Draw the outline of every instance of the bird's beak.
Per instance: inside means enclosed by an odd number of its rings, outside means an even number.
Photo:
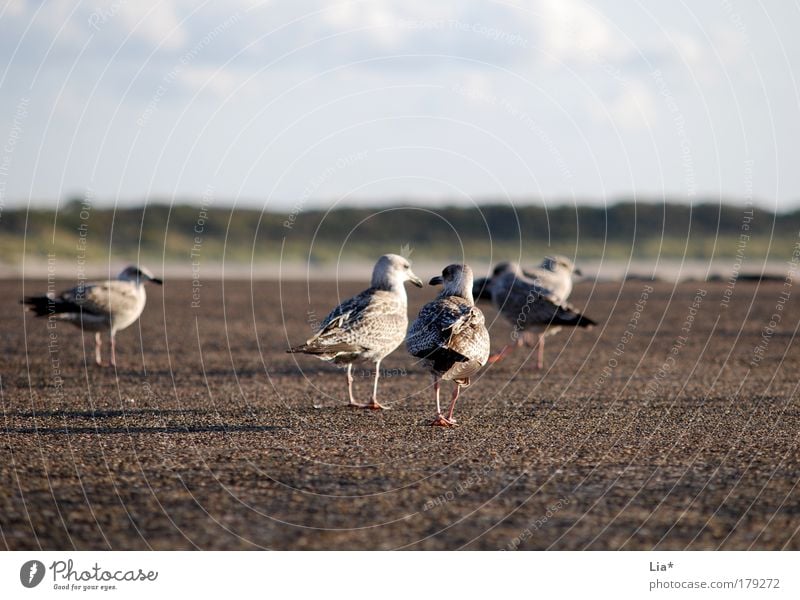
[[[408,275],[409,281],[414,285],[420,288],[422,288],[424,284],[422,280],[417,276],[411,272],[409,272]]]
[[[439,285],[443,284],[443,277],[441,276],[437,276],[432,278],[429,282],[429,284],[433,286],[435,285]]]
[[[159,285],[163,285],[163,280],[158,278],[150,278],[150,281]]]
[[[582,276],[583,275],[582,271],[578,268],[575,268],[573,272],[574,272],[574,274],[578,276]]]

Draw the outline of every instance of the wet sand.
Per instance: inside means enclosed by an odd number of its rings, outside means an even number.
[[[544,371],[536,371],[527,348],[484,370],[458,401],[456,429],[429,428],[434,409],[428,375],[401,348],[384,361],[379,396],[392,410],[375,412],[347,408],[344,372],[310,357],[284,354],[288,344],[302,342],[337,300],[362,289],[361,283],[206,281],[193,293],[191,281],[177,279],[149,289],[149,302],[141,321],[118,335],[118,372],[93,366],[93,340],[66,323],[49,330],[45,320],[25,316],[18,302],[24,291],[21,281],[0,281],[0,330],[3,422],[0,437],[0,533],[6,549],[622,549],[800,549],[799,358],[795,338],[800,312],[796,292],[780,283],[738,282],[730,293],[726,283],[579,283],[571,300],[602,325],[590,331],[564,331],[548,340]],[[495,351],[509,339],[510,327],[485,305]],[[366,400],[372,387],[368,367],[357,369],[356,392]],[[409,289],[411,317],[435,291]],[[46,281],[26,281],[24,293],[46,290]]]

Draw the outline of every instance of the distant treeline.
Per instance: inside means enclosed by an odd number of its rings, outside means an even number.
[[[84,251],[87,262],[138,256],[181,262],[193,258],[211,261],[249,261],[253,258],[326,261],[342,258],[372,258],[376,252],[408,245],[418,254],[440,259],[470,256],[481,260],[502,255],[536,257],[552,251],[586,258],[603,256],[613,259],[664,257],[704,258],[741,255],[779,259],[790,254],[800,231],[800,210],[779,214],[747,206],[708,203],[692,207],[675,203],[622,202],[608,207],[519,205],[489,205],[465,208],[409,205],[383,208],[346,208],[280,213],[216,205],[160,204],[112,209],[93,206],[83,200],[73,200],[55,210],[3,209],[0,215],[0,261],[17,262],[22,256],[46,258],[49,252],[66,256]]]

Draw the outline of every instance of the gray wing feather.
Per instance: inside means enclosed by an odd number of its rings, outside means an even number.
[[[407,308],[396,295],[386,291],[371,288],[343,302],[331,311],[323,321],[317,333],[308,340],[305,345],[293,349],[293,351],[312,353],[324,358],[343,358],[347,355],[359,355],[366,352],[371,352],[378,356],[388,354],[402,342],[407,326]]]
[[[90,285],[83,288],[78,287],[66,292],[72,295],[71,300],[82,307],[84,312],[98,315],[109,315],[115,313],[126,313],[135,309],[139,301],[135,288],[130,282],[122,281],[110,281],[99,284]]]
[[[540,284],[537,280],[533,280],[516,277],[512,272],[498,278],[492,284],[492,295],[494,304],[505,318],[514,325],[522,329],[537,325],[576,325],[585,326],[595,324],[567,305],[562,305],[555,294]]]
[[[435,363],[434,369],[438,371],[454,369],[472,373],[487,362],[489,351],[489,338],[482,312],[474,306],[456,297],[444,297],[427,304],[423,308],[409,330],[406,342],[409,353],[416,357],[430,360]]]

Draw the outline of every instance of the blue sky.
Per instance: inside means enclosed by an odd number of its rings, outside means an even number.
[[[342,203],[442,202],[467,204],[489,200],[540,198],[548,202],[604,202],[621,198],[658,199],[664,195],[688,202],[724,197],[780,210],[800,206],[800,93],[797,79],[800,56],[800,8],[796,3],[720,2],[477,2],[424,0],[349,2],[114,2],[10,2],[0,9],[0,205],[47,204],[88,193],[99,203],[138,203],[145,199],[196,201],[201,197],[286,211]]]

